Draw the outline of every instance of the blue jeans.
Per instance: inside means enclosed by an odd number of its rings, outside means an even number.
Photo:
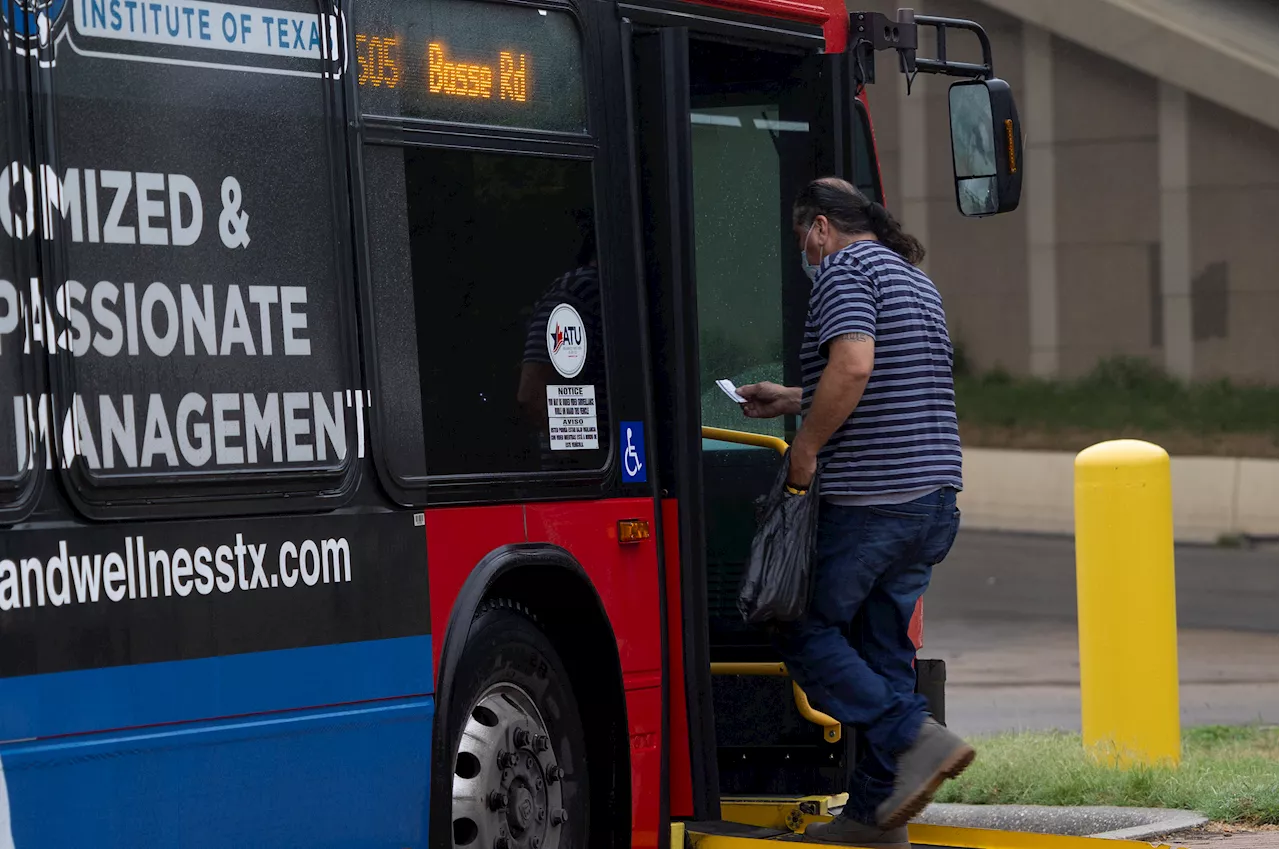
[[[897,755],[912,744],[927,714],[926,701],[915,692],[915,648],[907,632],[916,604],[928,586],[933,566],[942,561],[954,543],[960,520],[954,489],[943,488],[915,501],[893,506],[848,507],[822,503],[819,514],[813,591],[807,617],[779,628],[775,643],[793,678],[802,686],[814,706],[857,731],[857,762],[851,765],[846,814],[864,823],[874,823],[875,807],[892,793]]]

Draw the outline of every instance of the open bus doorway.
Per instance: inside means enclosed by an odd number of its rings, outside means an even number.
[[[804,184],[820,174],[850,172],[849,133],[842,128],[851,113],[840,73],[842,57],[822,57],[794,44],[768,46],[706,38],[682,29],[636,34],[635,43],[639,171],[649,289],[660,473],[665,498],[675,501],[680,551],[678,594],[670,594],[672,651],[681,653],[684,680],[672,683],[672,815],[717,820],[720,795],[806,794],[841,791],[850,742],[826,743],[823,730],[796,713],[789,678],[730,675],[711,677],[712,664],[778,661],[764,631],[744,626],[736,609],[737,585],[755,527],[753,502],[775,478],[778,456],[773,450],[702,437],[702,427],[732,428],[786,440],[796,430],[795,418],[750,422],[716,386],[716,380],[797,382],[799,346],[807,310],[808,282],[798,266],[790,224],[792,199]],[[878,197],[868,149],[860,183]],[[677,779],[691,774],[688,788]]]

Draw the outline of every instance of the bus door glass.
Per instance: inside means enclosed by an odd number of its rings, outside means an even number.
[[[736,386],[765,380],[784,383],[787,299],[798,280],[788,201],[797,185],[815,172],[815,65],[804,57],[713,42],[695,41],[690,52],[693,87],[690,107],[694,232],[703,424],[786,437],[784,420],[747,420],[716,386],[717,379],[730,379]]]

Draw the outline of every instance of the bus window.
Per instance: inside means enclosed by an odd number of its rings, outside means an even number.
[[[884,199],[879,184],[879,174],[875,159],[875,152],[869,119],[865,107],[859,102],[855,102],[853,112],[852,148],[853,152],[854,185],[867,197],[882,203]]]
[[[0,381],[4,387],[0,402],[0,499],[7,503],[19,500],[22,484],[46,466],[43,457],[37,457],[29,440],[28,414],[36,412],[33,397],[33,357],[24,356],[22,294],[33,269],[31,243],[24,238],[28,229],[35,226],[35,205],[17,201],[14,196],[26,185],[19,174],[19,185],[14,187],[12,163],[29,163],[32,159],[26,154],[30,128],[27,100],[23,95],[21,65],[15,61],[0,62],[0,113],[3,117],[3,127],[0,131],[0,162],[6,166],[0,178],[0,192],[4,192],[3,210],[14,212],[3,217],[4,234],[0,236]]]
[[[599,280],[595,247],[591,163],[586,161],[429,148],[370,145],[363,152],[382,419],[396,427],[385,427],[383,459],[398,482],[433,476],[594,470],[605,465],[609,435]]]
[[[427,477],[587,472],[603,468],[608,457],[609,435],[590,146],[579,145],[575,159],[536,155],[551,132],[574,145],[588,130],[581,36],[575,16],[563,9],[461,0],[369,0],[352,7],[359,110],[372,131],[362,152],[373,350],[378,388],[377,459],[402,501],[419,500]],[[465,134],[484,132],[467,127],[502,127],[502,140],[486,134],[481,152],[459,149]],[[518,140],[511,131],[534,131]]]
[[[67,362],[55,384],[52,432],[75,434],[57,443],[74,452],[73,479],[91,501],[97,488],[159,482],[166,488],[272,480],[249,489],[264,494],[289,475],[310,476],[295,486],[314,491],[347,468],[356,454],[363,393],[354,390],[350,280],[339,250],[346,224],[337,204],[345,181],[334,143],[340,127],[326,67],[335,47],[326,36],[337,30],[310,0],[277,1],[257,10],[249,0],[238,17],[229,12],[213,24],[192,15],[169,19],[163,30],[138,18],[113,16],[106,3],[75,4],[76,50],[61,40],[52,73],[54,150],[41,182],[47,238],[60,246],[53,256],[66,258],[43,281],[31,307],[50,321],[43,334],[37,321],[30,340]]]

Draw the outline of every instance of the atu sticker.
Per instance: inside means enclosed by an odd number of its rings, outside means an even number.
[[[562,303],[555,307],[551,313],[547,325],[547,343],[550,360],[557,372],[562,376],[568,378],[576,377],[582,370],[585,364],[587,343],[585,327],[578,312],[570,305]]]

